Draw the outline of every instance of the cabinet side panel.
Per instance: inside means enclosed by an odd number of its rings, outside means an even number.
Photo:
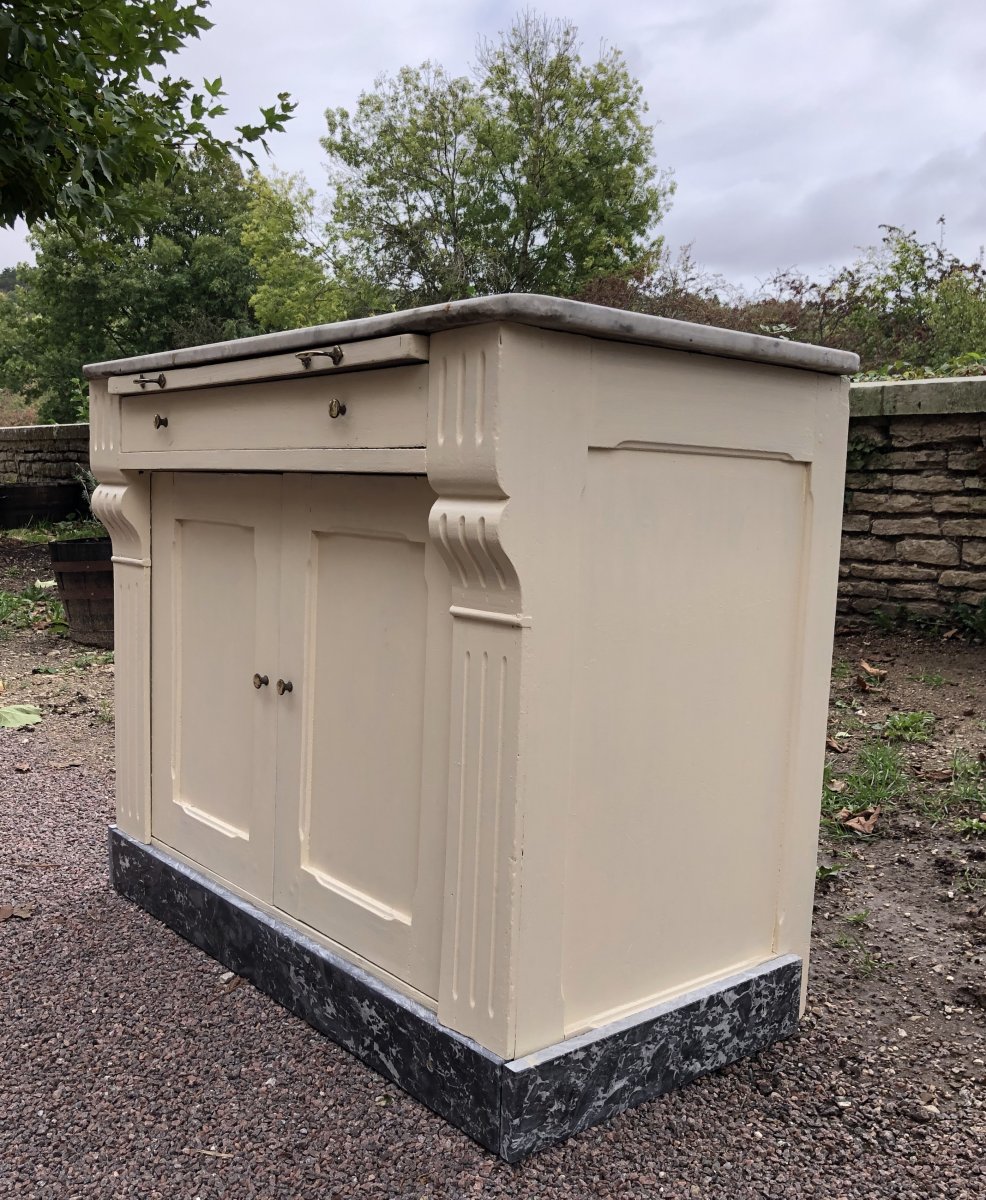
[[[829,678],[832,656],[849,415],[849,385],[846,379],[819,376],[816,381],[814,405],[814,447],[806,521],[805,582],[803,592],[802,673],[795,702],[796,715],[790,788],[792,797],[783,834],[774,946],[776,953],[794,952],[805,962],[801,986],[801,1008],[806,999],[813,900],[812,884],[817,859],[820,780],[823,772],[828,709]]]
[[[577,654],[573,800],[568,827],[564,984],[567,1030],[577,1030],[766,958],[772,953],[781,826],[788,801],[792,704],[797,683],[807,465],[780,458],[664,450],[597,450],[590,453],[583,512],[582,609]]]

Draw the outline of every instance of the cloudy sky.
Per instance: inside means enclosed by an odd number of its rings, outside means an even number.
[[[677,195],[662,228],[672,246],[690,243],[701,265],[748,285],[780,268],[822,269],[852,260],[858,248],[878,242],[881,222],[915,228],[925,240],[938,236],[937,217],[946,216],[946,244],[961,256],[976,257],[986,237],[986,7],[984,0],[610,0],[539,0],[538,11],[571,18],[579,27],[586,59],[596,54],[601,41],[620,48],[643,87],[655,129],[655,160],[676,175]],[[209,14],[216,26],[174,60],[172,69],[194,79],[222,74],[234,121],[252,120],[257,105],[288,89],[300,105],[294,120],[272,141],[273,161],[282,170],[303,171],[317,187],[323,184],[322,113],[327,106],[351,106],[378,74],[431,58],[459,74],[470,70],[478,36],[496,37],[522,5],[518,0],[363,0],[347,5],[318,0],[214,0]],[[25,256],[22,234],[0,230],[0,267]]]

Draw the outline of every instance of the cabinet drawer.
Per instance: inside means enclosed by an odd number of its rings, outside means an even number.
[[[154,396],[130,395],[122,399],[120,451],[122,455],[175,452],[302,449],[423,447],[426,443],[428,365],[416,365],[338,375],[268,381],[202,391],[175,391]]]

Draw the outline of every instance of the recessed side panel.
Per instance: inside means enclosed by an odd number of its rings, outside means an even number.
[[[564,980],[567,1030],[575,1032],[770,957],[772,947],[784,821],[788,805],[814,803],[816,798],[790,795],[792,704],[799,681],[799,624],[808,467],[782,458],[630,449],[590,452],[583,512],[583,583],[575,694],[574,791],[567,830]]]
[[[152,532],[154,556],[152,830],[153,836],[262,899],[270,895],[274,730],[273,688],[253,686],[254,673],[271,677],[276,642],[270,580],[276,573],[274,534],[279,516],[279,498],[271,478],[247,482],[242,478],[162,476],[155,480],[152,502]]]
[[[295,595],[283,594],[283,668],[290,671],[293,688],[280,709],[275,904],[430,997],[437,995],[447,800],[448,680],[451,628],[448,574],[427,537],[427,518],[434,496],[424,479],[312,477],[291,480],[285,551]]]
[[[173,629],[175,686],[173,702],[175,736],[172,747],[175,802],[200,820],[235,837],[248,838],[250,820],[245,805],[252,788],[250,758],[244,754],[244,731],[250,726],[254,695],[244,686],[245,666],[252,660],[257,626],[257,581],[256,536],[253,527],[200,518],[179,518],[174,525]],[[217,636],[216,607],[222,610],[222,636]]]

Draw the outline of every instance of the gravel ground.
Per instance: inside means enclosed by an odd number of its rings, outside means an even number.
[[[90,664],[85,705],[56,704],[59,680],[78,690],[72,649],[44,632],[0,641],[0,670],[11,702],[39,700],[47,715],[34,732],[0,732],[0,902],[27,906],[30,915],[0,922],[0,1196],[27,1198],[388,1197],[683,1197],[953,1198],[986,1198],[986,1100],[983,1087],[986,993],[977,993],[986,943],[986,891],[976,892],[978,861],[946,829],[887,828],[886,836],[822,849],[842,855],[845,871],[819,894],[810,1009],[797,1038],[623,1116],[515,1167],[505,1166],[317,1034],[108,890],[104,830],[112,815],[111,727],[98,715],[111,668]],[[860,969],[860,946],[832,933],[868,904],[865,935],[885,961],[876,969]],[[952,669],[983,677],[983,651],[951,647]],[[920,654],[889,642],[837,647],[837,654]],[[955,872],[975,885],[955,898]],[[30,661],[48,664],[54,675],[30,675]],[[956,870],[934,867],[943,856]]]

